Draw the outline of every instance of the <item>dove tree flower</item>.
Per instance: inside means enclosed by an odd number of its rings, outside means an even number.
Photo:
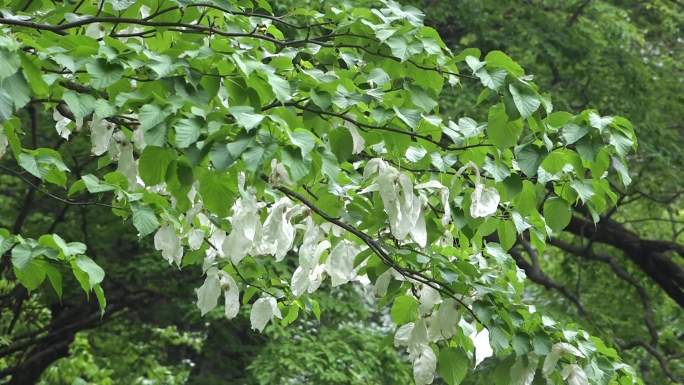
[[[598,339],[535,312],[521,299],[525,277],[507,252],[520,239],[528,239],[535,250],[543,251],[548,237],[567,226],[576,202],[596,219],[617,202],[609,180],[629,182],[624,159],[636,143],[631,124],[621,116],[603,117],[591,109],[577,114],[554,110],[550,96],[542,92],[520,66],[503,52],[450,51],[433,28],[423,25],[421,11],[386,0],[365,9],[342,3],[324,10],[294,9],[285,16],[273,15],[267,1],[233,1],[198,3],[170,0],[162,8],[153,0],[132,2],[105,1],[100,8],[85,5],[76,16],[68,5],[41,2],[19,16],[4,11],[0,21],[0,156],[13,158],[18,168],[69,196],[90,195],[112,208],[112,212],[136,228],[143,243],[150,238],[162,257],[188,274],[204,275],[204,283],[196,289],[198,309],[203,316],[218,307],[221,294],[226,319],[248,310],[252,329],[264,332],[273,321],[288,324],[316,312],[315,292],[341,285],[373,285],[372,293],[388,306],[396,328],[395,345],[408,353],[416,384],[430,384],[438,376],[451,385],[460,383],[469,371],[486,370],[482,362],[495,355],[499,380],[528,385],[534,381],[578,384],[637,384],[635,373]],[[103,272],[81,247],[72,247],[52,233],[35,240],[0,230],[1,251],[10,251],[17,280],[32,291],[46,280],[47,258],[71,271],[86,292],[94,291],[104,310]],[[96,166],[73,174],[63,152],[27,145],[20,115],[29,102],[50,120],[54,116],[56,132],[68,142],[87,138]],[[472,116],[447,116],[440,108],[440,94],[463,87],[482,89]],[[59,293],[62,281],[49,279]]]

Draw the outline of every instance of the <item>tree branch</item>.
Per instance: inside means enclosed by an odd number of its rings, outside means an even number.
[[[360,239],[388,266],[396,270],[405,277],[422,283],[455,300],[480,324],[484,325],[471,308],[455,295],[452,289],[446,284],[424,274],[401,267],[388,255],[380,244],[374,239],[365,233],[342,221],[329,215],[316,206],[302,195],[284,186],[274,186],[274,188],[280,191],[289,197],[302,203],[325,220],[342,228]]]

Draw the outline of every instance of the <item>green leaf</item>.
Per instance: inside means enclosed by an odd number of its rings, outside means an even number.
[[[554,232],[561,232],[570,222],[572,214],[570,205],[563,199],[558,197],[548,199],[544,204],[543,209],[543,214],[547,224]]]
[[[13,75],[4,79],[0,80],[0,91],[4,91],[9,96],[14,107],[17,110],[25,106],[31,100],[31,92],[26,81],[20,72],[18,72]]]
[[[13,100],[8,90],[6,90],[0,87],[0,123],[5,121],[12,117],[14,110],[13,104]]]
[[[45,263],[43,267],[49,281],[58,298],[62,298],[63,291],[63,287],[62,283],[63,279],[62,275],[59,269],[49,263]]]
[[[20,67],[21,63],[19,55],[15,52],[9,51],[3,47],[0,47],[0,62],[4,64],[0,68],[0,80],[10,76],[17,72]]]
[[[545,151],[531,144],[530,144],[518,149],[516,147],[516,158],[518,166],[523,173],[528,177],[534,177],[537,173],[539,167],[546,153]]]
[[[408,48],[408,43],[405,38],[398,36],[388,38],[385,42],[390,48],[393,55],[398,58],[402,61],[404,61],[410,57],[410,54]]]
[[[492,385],[511,385],[511,381],[510,370],[512,362],[512,356],[511,356],[505,360],[498,362],[496,368],[492,372],[492,376],[494,381]]]
[[[248,148],[242,155],[242,158],[245,163],[246,169],[253,172],[257,170],[258,168],[262,166],[263,159],[265,152],[264,148],[260,146],[256,146]]]
[[[630,184],[632,180],[628,170],[625,164],[620,158],[616,157],[611,157],[611,163],[613,168],[617,171],[621,181],[626,188]]]
[[[10,249],[14,244],[14,237],[5,229],[0,228],[0,255],[2,255]]]
[[[236,119],[236,123],[242,127],[248,132],[253,129],[261,123],[265,116],[254,112],[253,107],[249,106],[235,106],[228,109],[230,113]]]
[[[103,315],[107,304],[105,295],[101,285],[97,285],[93,287],[98,302],[101,315]]]
[[[267,72],[267,80],[277,98],[281,102],[285,102],[291,98],[292,93],[289,82],[281,77],[273,73]]]
[[[420,113],[418,110],[408,109],[401,109],[393,106],[394,111],[399,119],[409,127],[415,130],[422,118]]]
[[[96,101],[94,97],[88,94],[82,94],[71,91],[67,91],[63,94],[62,98],[69,108],[73,114],[76,119],[82,119],[86,117],[91,114],[94,110],[95,104]]]
[[[38,167],[38,164],[34,156],[27,154],[23,153],[19,155],[18,164],[25,170],[37,178],[42,179],[42,176]]]
[[[91,174],[87,174],[82,176],[82,180],[88,192],[93,193],[97,193],[111,191],[115,190],[115,187],[104,183],[101,183],[97,177]]]
[[[120,65],[109,63],[103,59],[95,59],[95,60],[86,64],[86,69],[91,78],[90,83],[94,88],[99,89],[105,88],[113,84],[121,78],[123,73],[123,69]]]
[[[105,274],[104,270],[96,263],[90,258],[84,255],[80,255],[76,257],[76,264],[82,271],[86,273],[88,277],[88,281],[90,288],[94,287],[103,281]]]
[[[514,61],[507,55],[500,51],[497,50],[489,52],[484,59],[488,66],[496,67],[505,69],[507,71],[512,75],[516,77],[520,77],[524,75],[524,70],[519,64]]]
[[[164,110],[159,106],[155,104],[147,104],[140,108],[138,115],[140,124],[140,128],[144,131],[150,130],[164,121],[170,114],[168,111]]]
[[[509,345],[509,341],[510,337],[508,333],[503,328],[496,326],[489,328],[490,343],[495,353],[505,350]]]
[[[583,138],[589,131],[588,127],[582,125],[578,125],[573,123],[570,123],[562,127],[562,134],[561,134],[567,145],[573,144]]]
[[[349,131],[342,127],[337,127],[330,130],[328,134],[328,138],[332,152],[340,163],[345,161],[351,157],[353,149],[353,139]]]
[[[49,93],[49,88],[47,84],[44,80],[40,69],[28,55],[21,53],[21,66],[25,77],[34,93],[41,95],[45,95]]]
[[[503,250],[506,251],[510,250],[516,242],[517,234],[515,226],[511,221],[507,220],[503,220],[499,222],[497,229],[497,233],[499,240],[499,242]]]
[[[166,77],[174,68],[172,58],[166,55],[151,54],[150,62],[146,65],[153,70],[158,78]]]
[[[300,306],[296,303],[294,303],[288,307],[288,311],[282,321],[282,325],[286,326],[292,323],[293,322],[298,318]]]
[[[228,215],[231,204],[231,197],[234,195],[229,186],[229,182],[224,175],[207,172],[200,180],[199,192],[202,198],[205,207],[211,212],[221,217],[224,217]]]
[[[311,170],[310,167],[310,162],[305,161],[302,157],[300,153],[292,149],[288,148],[281,149],[282,160],[285,165],[289,171],[289,175],[294,183],[308,175]]]
[[[67,257],[82,254],[86,253],[86,245],[82,243],[78,242],[74,242],[66,243],[58,234],[53,234],[52,237],[55,243],[59,248],[62,253]]]
[[[574,180],[570,182],[570,186],[576,191],[583,203],[586,203],[594,194],[594,190],[592,185],[591,180]]]
[[[316,142],[317,137],[308,130],[300,128],[298,128],[291,132],[289,134],[290,139],[293,144],[300,148],[302,157],[305,159],[307,159],[308,154],[314,149]]]
[[[12,249],[11,256],[12,263],[15,268],[22,270],[27,267],[36,255],[34,251],[34,248],[27,244],[18,244]]]
[[[552,174],[557,174],[562,171],[566,164],[570,163],[569,153],[563,149],[558,149],[553,151],[547,156],[546,156],[541,165],[546,171]]]
[[[539,107],[541,103],[538,97],[532,92],[525,88],[520,88],[515,86],[514,84],[510,84],[509,89],[515,105],[523,119],[526,119],[532,115]]]
[[[90,279],[88,274],[84,271],[77,265],[75,260],[71,260],[70,264],[71,266],[72,272],[82,289],[87,295],[92,289],[89,282]]]
[[[418,87],[412,86],[414,87],[408,87],[408,92],[409,92],[412,103],[427,113],[431,112],[434,108],[438,106],[438,102],[435,100],[426,92],[422,89]]]
[[[546,119],[547,123],[553,127],[559,128],[569,123],[575,116],[565,111],[557,111],[559,112],[554,112],[549,115]]]
[[[138,164],[140,177],[144,181],[146,185],[150,186],[158,184],[164,181],[167,170],[173,156],[171,150],[154,146],[146,146],[140,158]]]
[[[152,233],[159,227],[159,223],[157,218],[153,210],[149,206],[132,205],[132,221],[134,226],[138,231],[138,236],[142,238]]]
[[[17,279],[27,290],[31,291],[37,289],[42,283],[45,279],[46,273],[43,267],[44,264],[37,260],[32,260],[25,266],[22,269],[14,268],[14,272]]]
[[[199,120],[195,118],[189,119],[182,119],[177,122],[174,127],[175,131],[175,142],[177,147],[182,148],[186,148],[195,143],[199,137],[201,125]]]
[[[438,372],[442,379],[449,385],[458,385],[462,382],[466,375],[470,365],[470,361],[467,355],[463,350],[458,348],[449,347],[441,350],[438,359]]]
[[[494,145],[501,149],[504,149],[512,147],[517,143],[518,138],[522,131],[515,123],[508,121],[508,117],[503,103],[500,103],[489,109],[488,118],[488,124],[487,131],[488,137]]]
[[[414,297],[406,295],[402,295],[395,299],[390,312],[391,316],[393,320],[397,325],[401,325],[406,323],[415,321],[418,316],[419,303]]]

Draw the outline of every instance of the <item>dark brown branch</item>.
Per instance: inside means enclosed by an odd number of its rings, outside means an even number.
[[[532,263],[528,262],[522,255],[520,251],[514,248],[508,251],[513,258],[518,266],[525,271],[526,275],[531,281],[541,285],[547,289],[552,290],[556,290],[573,304],[581,315],[587,315],[586,311],[582,304],[575,294],[574,294],[564,286],[552,279],[542,271],[538,263],[538,259],[536,253],[525,240],[521,240],[523,245],[527,244],[528,245],[523,247],[530,256]]]
[[[567,22],[567,26],[570,27],[574,25],[585,8],[587,6],[588,6],[591,1],[592,0],[585,0],[577,6],[577,7],[570,17]]]
[[[657,344],[658,340],[658,332],[654,320],[653,308],[648,294],[643,286],[630,274],[625,270],[615,258],[605,255],[595,253],[592,249],[581,248],[557,239],[552,239],[548,242],[566,252],[588,259],[599,261],[608,264],[615,274],[622,280],[633,286],[635,288],[644,308],[644,321],[651,338],[651,344]]]
[[[94,206],[99,206],[117,209],[123,209],[119,207],[99,202],[93,201],[76,201],[66,198],[61,197],[41,188],[36,184],[31,181],[16,171],[2,165],[0,165],[0,169],[4,170],[12,174],[27,184],[32,188],[46,195],[51,198],[68,205],[85,206],[93,205]],[[15,229],[16,225],[13,229],[13,233],[18,234],[20,229]]]
[[[657,240],[643,239],[614,220],[608,218],[595,225],[589,220],[577,216],[573,216],[569,225],[566,230],[571,233],[584,238],[592,239],[596,242],[607,244],[620,250],[663,289],[674,301],[684,308],[684,269],[670,258],[666,253],[675,252],[684,257],[684,246],[677,243]]]
[[[669,364],[666,358],[655,348],[647,343],[643,341],[632,341],[621,346],[623,350],[631,349],[637,347],[641,347],[645,349],[649,354],[655,358],[665,375],[669,378],[676,383],[681,383],[680,379],[677,378],[672,372],[669,367]]]

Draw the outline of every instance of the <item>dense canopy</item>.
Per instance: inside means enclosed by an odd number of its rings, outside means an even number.
[[[667,253],[684,254],[684,248],[674,240],[642,239],[612,218],[633,182],[627,166],[637,146],[635,127],[606,100],[610,114],[601,110],[602,99],[578,107],[563,97],[563,87],[550,93],[536,84],[534,76],[498,47],[468,48],[468,38],[447,46],[420,9],[391,1],[367,4],[342,3],[274,9],[265,1],[219,1],[119,0],[55,4],[47,1],[4,2],[0,22],[0,169],[8,187],[2,194],[0,242],[3,259],[3,323],[8,341],[0,350],[0,380],[15,385],[50,381],[50,365],[80,343],[76,333],[116,319],[107,333],[135,334],[119,316],[134,306],[167,305],[164,311],[142,310],[139,317],[146,322],[181,311],[198,326],[207,318],[205,344],[235,344],[225,330],[254,330],[269,337],[335,347],[333,352],[309,350],[307,360],[287,362],[254,359],[260,383],[376,383],[457,384],[479,378],[497,384],[636,384],[644,382],[598,329],[572,322],[525,290],[526,279],[560,291],[585,313],[581,300],[540,270],[538,258],[557,249],[614,260],[592,251],[593,241],[621,248],[679,306],[684,305],[682,268]],[[251,333],[210,367],[199,365],[195,333],[168,327],[174,321],[162,321],[159,328],[146,329],[161,345],[192,346],[191,365],[197,383],[221,382],[221,371],[228,379],[260,334]],[[343,377],[318,362],[331,353],[348,371]],[[271,346],[269,356],[287,356],[289,346]],[[183,379],[156,373],[159,383],[183,383]],[[24,305],[40,309],[32,320],[22,318]],[[565,229],[589,244],[563,236]],[[107,374],[94,371],[89,382]],[[407,371],[396,352],[410,363]],[[640,260],[648,247],[649,261]]]

